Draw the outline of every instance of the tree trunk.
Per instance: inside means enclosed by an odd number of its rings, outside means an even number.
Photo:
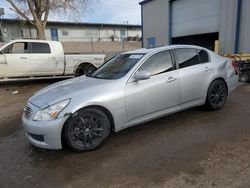
[[[43,24],[37,24],[36,27],[37,35],[37,39],[42,40],[46,40],[45,33],[45,26],[44,28]]]

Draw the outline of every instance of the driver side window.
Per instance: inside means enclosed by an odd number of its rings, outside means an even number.
[[[18,43],[14,43],[6,47],[2,52],[2,53],[7,54],[11,54],[9,53],[15,54],[19,54],[28,53],[28,43],[24,42],[16,42]]]
[[[170,71],[174,69],[171,56],[169,49],[168,51],[159,52],[159,53],[153,55],[146,60],[139,69],[138,72],[143,71],[149,72],[151,75],[151,76],[159,74]]]

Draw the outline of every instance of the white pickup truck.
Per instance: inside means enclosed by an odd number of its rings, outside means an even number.
[[[70,76],[79,76],[87,73],[94,70],[100,66],[104,63],[105,55],[103,54],[65,54],[61,43],[56,41],[30,40],[14,40],[0,47],[0,81],[31,79],[50,78]]]

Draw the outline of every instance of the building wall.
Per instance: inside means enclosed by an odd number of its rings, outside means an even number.
[[[219,31],[219,9],[220,1],[218,0],[192,0],[184,1],[182,0],[172,1],[172,36],[174,37],[187,36],[205,33],[214,33]]]
[[[220,52],[221,54],[225,54],[234,53],[235,43],[236,25],[237,5],[237,0],[229,0],[231,1],[225,0],[221,0],[220,7],[220,25],[219,34]]]
[[[51,38],[50,28],[57,28],[58,32],[58,37],[60,41],[92,41],[90,40],[97,41],[110,41],[113,35],[116,41],[121,41],[121,30],[125,30],[125,37],[137,37],[135,36],[141,37],[141,29],[139,28],[131,28],[121,27],[117,28],[113,27],[92,27],[86,26],[82,27],[76,26],[68,26],[52,25],[54,26],[49,25],[46,29],[46,37],[49,41]],[[65,35],[65,32],[69,33],[67,34],[69,35]]]
[[[110,40],[120,41],[122,40],[121,35],[121,30],[125,31],[125,38],[130,37],[136,37],[141,38],[141,28],[137,27],[115,26],[114,27],[110,26],[74,26],[70,25],[52,24],[54,25],[48,24],[45,31],[46,39],[51,41],[51,33],[50,28],[56,28],[58,33],[58,37],[59,41],[64,42],[71,41],[69,42],[78,41],[112,41]],[[18,22],[14,23],[4,22],[2,27],[5,32],[3,32],[4,36],[4,40],[7,41],[20,38],[36,38],[36,32],[35,28],[22,24]]]
[[[220,53],[222,54],[235,53],[250,53],[250,33],[249,35],[250,27],[250,1],[248,0],[241,0],[240,19],[239,37],[238,44],[238,52],[234,50],[236,50],[236,32],[237,12],[237,8],[238,0],[221,0],[221,14],[219,38],[220,44]]]
[[[246,53],[250,53],[250,1],[248,0],[243,0],[242,3],[241,13],[240,32],[239,48],[239,52]]]
[[[143,38],[144,46],[147,47],[147,38],[156,37],[156,41],[157,45],[169,45],[168,35],[169,37],[169,0],[154,0],[142,4],[143,20],[142,26],[143,28]],[[237,9],[238,0],[192,0],[197,2],[197,6],[204,1],[209,1],[215,5],[219,6],[218,16],[219,22],[213,18],[207,18],[211,21],[216,21],[215,26],[218,26],[219,36],[220,50],[220,54],[227,54],[235,52],[236,36]],[[250,27],[250,0],[242,0],[241,13],[240,27],[239,44],[239,48],[238,52],[250,53],[250,33],[249,35]],[[194,32],[200,26],[194,25],[194,31],[188,31],[188,35],[197,34],[201,34],[205,31],[199,32]],[[185,16],[183,12],[188,13],[188,11],[178,10],[181,12],[173,12],[172,15],[179,14]],[[171,3],[179,3],[183,2],[184,5],[187,1],[183,0],[176,0]],[[208,25],[207,33],[211,32]],[[179,31],[174,31],[173,34],[178,34]],[[198,10],[195,14],[201,14]],[[176,29],[180,30],[182,26],[178,28],[176,26]],[[194,10],[190,14],[190,15],[194,14]],[[208,13],[209,15],[209,10],[203,13]],[[209,24],[209,22],[205,22],[205,24]]]
[[[16,38],[21,38],[21,32],[19,23],[18,25],[16,24],[2,23],[2,27],[3,41],[7,41],[12,40]]]
[[[155,38],[156,40],[156,46],[161,46],[169,43],[169,28],[168,30],[169,22],[169,4],[168,0],[154,0],[149,3],[147,3],[142,6],[143,18],[143,27],[142,29],[144,33],[143,34],[143,46],[147,48],[148,38]]]

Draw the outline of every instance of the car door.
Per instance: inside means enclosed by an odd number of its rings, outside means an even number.
[[[179,48],[174,50],[175,56],[177,60],[178,69],[180,84],[180,97],[181,107],[186,107],[199,104],[200,103],[204,100],[204,94],[206,91],[209,74],[212,68],[211,65],[207,65],[206,63],[201,63],[200,58],[198,54],[196,49],[192,48]]]
[[[6,73],[7,63],[6,59],[6,55],[1,52],[0,53],[0,71],[1,69],[0,74],[0,79],[5,77]]]
[[[173,108],[179,105],[179,84],[178,73],[172,60],[171,51],[163,51],[149,57],[139,68],[137,72],[143,71],[147,71],[151,74],[151,78],[146,80],[134,81],[131,79],[128,81],[125,87],[125,103],[128,120],[129,121],[157,112],[167,109]]]
[[[50,46],[48,43],[36,42],[30,42],[29,44],[31,49],[30,58],[31,65],[31,69],[32,75],[37,76],[45,76],[56,75],[57,73],[57,67],[58,63],[55,55],[53,56],[51,47]]]
[[[24,77],[29,76],[31,72],[31,68],[29,60],[29,54],[28,43],[26,42],[15,42],[4,49],[1,51],[5,54],[5,58],[6,62],[7,63],[3,64],[4,68],[4,74],[3,72],[4,77]]]

